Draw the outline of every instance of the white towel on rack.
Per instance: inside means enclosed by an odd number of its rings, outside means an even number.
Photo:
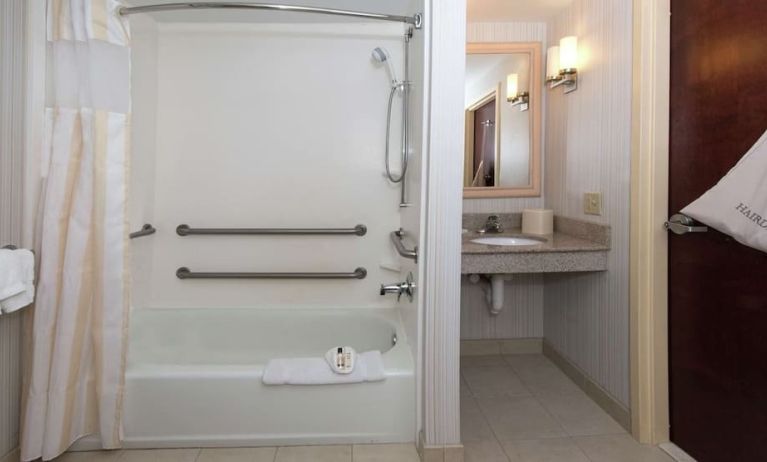
[[[0,249],[0,312],[5,313],[10,313],[31,304],[34,299],[34,256],[31,251],[23,249],[18,250]]]
[[[277,359],[270,360],[265,368],[262,380],[265,385],[311,385],[357,383],[380,381],[385,380],[385,374],[382,357],[380,351],[370,351],[357,355],[357,361],[353,371],[348,374],[337,374],[330,367],[325,358],[299,358]]]

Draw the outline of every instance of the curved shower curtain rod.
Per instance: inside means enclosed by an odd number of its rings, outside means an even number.
[[[407,16],[393,15],[316,7],[291,5],[274,4],[243,2],[185,2],[181,3],[170,3],[128,7],[122,7],[118,9],[119,14],[126,15],[137,13],[191,9],[240,9],[263,10],[310,13],[361,18],[404,23],[413,25],[417,29],[422,28],[422,14],[418,13],[413,16]]]

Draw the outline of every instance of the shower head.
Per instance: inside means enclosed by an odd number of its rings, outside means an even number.
[[[391,56],[388,51],[384,48],[380,47],[376,47],[372,52],[372,58],[376,63],[386,64],[389,73],[393,84],[397,84],[398,82],[397,76],[391,61]]]

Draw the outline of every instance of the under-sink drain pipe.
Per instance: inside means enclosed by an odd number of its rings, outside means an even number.
[[[471,274],[469,277],[470,282],[474,284],[481,284],[481,287],[485,295],[485,299],[491,314],[494,316],[500,314],[504,306],[504,296],[505,282],[507,276],[498,274],[488,275]]]

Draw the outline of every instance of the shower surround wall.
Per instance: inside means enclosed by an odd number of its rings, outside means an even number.
[[[632,2],[628,0],[575,0],[571,6],[549,23],[549,42],[553,43],[563,36],[575,34],[579,37],[579,89],[567,96],[557,91],[549,92],[548,105],[545,174],[545,203],[559,215],[590,220],[611,225],[612,239],[607,272],[576,275],[549,275],[545,276],[544,329],[545,341],[628,409],[629,403],[629,247],[631,106],[632,86]],[[601,191],[604,196],[604,214],[598,217],[583,214],[583,192]]]
[[[146,145],[146,150],[133,149],[135,165],[153,159],[154,165],[134,168],[134,191],[139,195],[153,193],[133,209],[134,228],[151,219],[160,232],[135,246],[150,247],[151,262],[142,268],[141,307],[169,308],[203,306],[242,307],[374,308],[395,306],[394,298],[378,296],[379,283],[399,279],[399,259],[390,246],[388,233],[400,227],[399,188],[383,178],[383,149],[389,78],[385,70],[371,63],[370,52],[376,45],[388,48],[400,73],[402,69],[402,24],[305,24],[157,23],[156,90],[148,80],[135,93],[138,125],[140,105],[156,104],[156,123],[136,127],[134,141]],[[359,281],[181,281],[174,274],[183,265],[194,271],[352,271],[361,265],[369,271],[366,279]],[[365,237],[248,237],[176,236],[174,229],[183,222],[193,227],[352,227],[361,222],[369,228]],[[394,168],[398,168],[399,115],[396,107],[392,135]],[[157,140],[154,148],[145,142],[144,135]],[[148,75],[150,69],[136,70]]]
[[[391,83],[385,68],[370,61],[374,47],[388,48],[399,76],[403,76],[405,26],[393,23],[332,22],[294,23],[239,22],[240,16],[212,15],[214,22],[171,22],[173,16],[132,15],[132,86],[134,107],[131,210],[132,229],[151,222],[159,232],[132,242],[134,318],[137,322],[159,316],[188,316],[194,308],[210,319],[211,337],[182,328],[185,340],[219,354],[211,365],[192,352],[173,364],[157,368],[153,358],[136,354],[150,343],[137,329],[132,338],[126,390],[126,441],[133,447],[144,447],[153,435],[142,433],[154,419],[152,403],[168,392],[164,379],[179,380],[164,403],[180,411],[158,433],[163,445],[282,444],[415,441],[419,404],[417,366],[420,361],[420,298],[414,302],[379,296],[379,284],[404,280],[410,270],[419,278],[419,266],[396,255],[388,234],[401,227],[408,231],[407,247],[418,246],[421,232],[424,72],[424,40],[416,31],[411,48],[411,160],[408,178],[409,207],[400,209],[400,186],[391,184],[383,175],[387,100]],[[262,374],[265,358],[298,353],[310,336],[276,336],[284,341],[239,359],[226,351],[227,345],[241,344],[257,329],[228,330],[225,316],[266,317],[281,328],[315,329],[314,315],[302,310],[312,310],[319,319],[345,312],[359,333],[355,319],[385,317],[397,325],[397,348],[384,355],[388,378],[385,382],[349,386],[348,394],[338,387],[267,387],[250,385]],[[179,280],[174,273],[182,265],[194,271],[315,272],[350,272],[364,266],[368,272],[365,280]],[[178,236],[174,230],[182,223],[194,227],[348,228],[363,223],[368,229],[366,236]],[[309,398],[329,404],[343,399],[355,406],[371,401],[370,394],[398,403],[363,419],[349,418],[338,412],[314,411],[317,421],[336,419],[332,431],[305,418],[301,426],[289,422],[298,412],[289,405]],[[189,402],[217,402],[234,408],[221,423],[185,428],[183,413]],[[282,428],[274,421],[252,419],[243,403],[261,399],[282,410]],[[392,168],[399,173],[401,100],[396,98],[392,121]],[[173,336],[160,333],[174,323],[150,326],[159,344]],[[186,360],[195,365],[176,377],[179,365],[184,370]],[[384,332],[384,342],[390,342],[391,333]],[[216,371],[214,384],[208,370]]]

